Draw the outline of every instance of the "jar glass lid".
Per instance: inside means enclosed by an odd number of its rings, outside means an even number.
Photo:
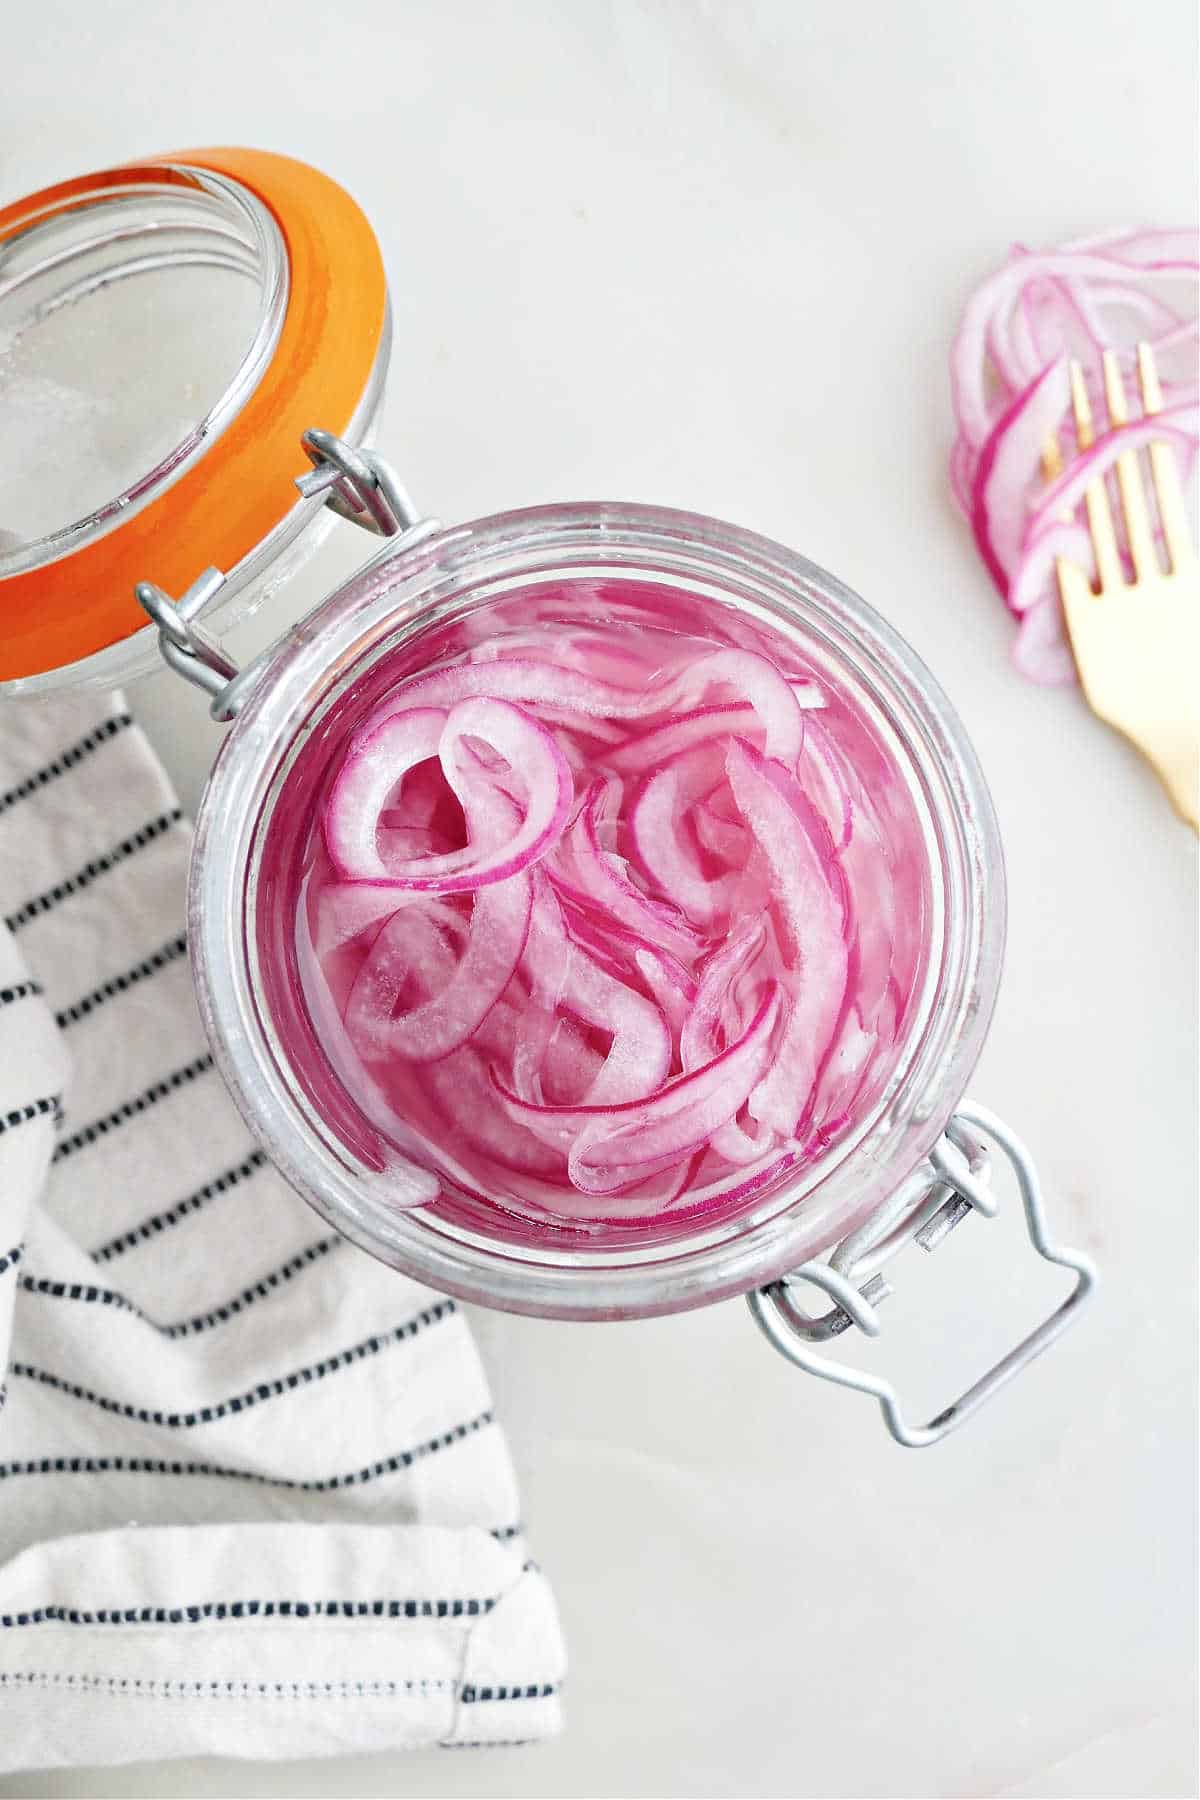
[[[34,677],[95,653],[146,625],[132,590],[143,579],[180,593],[209,565],[232,571],[297,508],[300,433],[314,424],[347,431],[370,385],[386,335],[387,295],[378,245],[358,206],[325,175],[291,159],[252,150],[201,151],[95,174],[41,192],[0,211],[0,390],[7,426],[0,461],[0,681]]]
[[[288,265],[282,238],[271,212],[251,195],[219,176],[197,172],[194,187],[147,170],[144,179],[92,190],[68,207],[54,207],[15,232],[0,264],[0,390],[4,394],[6,430],[0,454],[0,531],[5,533],[6,573],[36,568],[104,534],[165,489],[214,441],[243,405],[277,346],[288,296]]]

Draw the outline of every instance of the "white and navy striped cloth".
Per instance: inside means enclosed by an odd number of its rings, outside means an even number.
[[[553,1598],[523,1546],[514,1476],[468,1327],[455,1304],[378,1265],[335,1236],[280,1180],[251,1141],[210,1062],[194,1005],[181,925],[188,833],[161,769],[119,698],[0,704],[0,1481],[0,1771],[198,1754],[285,1757],[537,1739],[557,1730],[563,1656]]]

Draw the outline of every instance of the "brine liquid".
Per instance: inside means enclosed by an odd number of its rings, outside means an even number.
[[[473,1230],[513,1238],[663,1235],[742,1212],[849,1131],[879,1099],[910,1016],[929,929],[926,866],[914,805],[874,727],[794,641],[717,603],[658,583],[582,578],[530,585],[404,643],[356,684],[304,745],[273,812],[261,868],[257,930],[266,991],[296,1073],[329,1125],[366,1166],[389,1173],[397,1206],[428,1205]]]

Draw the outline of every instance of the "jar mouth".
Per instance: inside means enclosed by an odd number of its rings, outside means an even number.
[[[127,521],[178,481],[238,417],[276,351],[289,301],[289,263],[283,235],[269,208],[242,184],[213,170],[163,163],[96,179],[68,201],[36,196],[5,225],[0,253],[0,377],[9,401],[29,414],[25,459],[0,490],[0,578],[35,570],[83,548]]]
[[[218,758],[198,819],[189,898],[190,937],[201,1009],[218,1063],[250,1127],[286,1177],[335,1227],[393,1267],[467,1299],[534,1315],[599,1319],[667,1313],[714,1301],[768,1281],[827,1248],[864,1220],[926,1155],[960,1098],[983,1042],[995,1000],[1004,935],[1004,881],[996,818],[971,745],[941,690],[907,644],[836,578],[766,538],[698,515],[639,506],[589,503],[510,512],[443,532],[400,559],[376,561],[308,618],[267,665]],[[308,1099],[265,998],[255,925],[263,897],[263,846],[274,806],[296,758],[350,687],[395,647],[463,603],[463,590],[490,583],[635,569],[649,578],[685,580],[799,640],[869,708],[910,794],[918,818],[931,895],[928,956],[892,1070],[873,1105],[854,1127],[739,1216],[642,1248],[635,1243],[536,1250],[452,1228],[433,1207],[404,1212],[388,1201],[387,1180],[351,1149]]]

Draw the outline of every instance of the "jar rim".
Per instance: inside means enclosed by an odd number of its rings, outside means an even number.
[[[965,730],[937,682],[899,634],[843,583],[802,556],[756,533],[700,515],[630,503],[591,503],[528,507],[448,528],[398,559],[381,556],[326,600],[271,656],[218,757],[198,817],[189,890],[189,931],[200,1007],[216,1060],[247,1122],[283,1174],[335,1228],[392,1266],[462,1298],[533,1315],[598,1319],[670,1313],[722,1299],[768,1282],[837,1241],[872,1213],[927,1155],[961,1097],[983,1043],[996,998],[1005,929],[1003,861],[993,804]],[[928,995],[903,1035],[897,1069],[869,1117],[743,1217],[658,1247],[653,1254],[588,1255],[586,1245],[549,1261],[495,1240],[467,1242],[431,1225],[432,1212],[390,1209],[343,1147],[300,1101],[257,1001],[252,923],[256,850],[290,755],[312,719],[403,632],[423,627],[464,576],[502,565],[530,579],[587,562],[619,572],[641,557],[668,579],[671,568],[751,583],[796,631],[821,632],[865,692],[886,709],[925,807],[929,855],[940,860],[943,913],[940,967],[929,971]]]

